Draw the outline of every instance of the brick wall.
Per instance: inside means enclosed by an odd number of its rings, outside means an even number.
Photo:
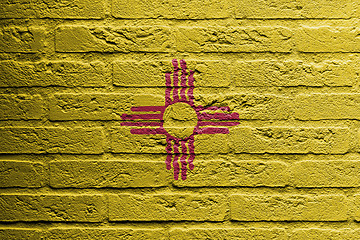
[[[13,0],[0,2],[0,239],[281,239],[360,239],[360,3],[356,0],[275,0],[271,1],[259,0],[153,0],[149,1],[135,0]],[[206,106],[227,106],[239,115],[238,125],[229,127],[229,134],[195,135],[195,168],[189,172],[186,181],[173,179],[173,171],[165,169],[166,137],[162,135],[132,135],[129,126],[121,126],[123,114],[130,114],[133,106],[164,105],[165,73],[172,71],[171,59],[185,59],[189,69],[195,71],[195,104]]]

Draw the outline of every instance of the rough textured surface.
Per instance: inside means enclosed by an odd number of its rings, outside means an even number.
[[[281,127],[255,128],[257,129],[239,127],[234,129],[229,135],[228,142],[231,148],[237,153],[243,153],[241,152],[252,153],[321,153],[326,154],[333,153],[337,154],[346,153],[349,149],[350,138],[349,129],[343,128],[287,128]]]
[[[349,211],[348,202],[345,196],[341,195],[320,195],[318,196],[296,195],[232,195],[230,202],[231,219],[239,221],[321,221],[345,221],[349,218],[348,211]]]
[[[333,119],[360,119],[360,94],[312,94],[310,95],[300,95],[295,98],[295,117],[302,120],[310,120]]]
[[[50,86],[73,87],[104,87],[106,83],[104,64],[98,61],[89,63],[78,61],[51,61],[29,62],[3,61],[0,64],[0,70],[3,74],[0,75],[0,87],[45,87]]]
[[[189,1],[183,1],[168,0],[164,1],[158,0],[145,1],[137,0],[112,0],[112,15],[117,18],[153,18],[186,19],[204,19],[225,18],[230,16],[230,5],[228,0],[220,1],[211,0],[201,1],[197,0]]]
[[[0,141],[0,152],[3,153],[76,153],[98,154],[103,152],[103,135],[100,128],[58,128],[54,127],[44,128],[46,127],[38,128],[16,127],[11,128],[0,128],[0,133],[2,137]]]
[[[360,184],[360,175],[359,177],[360,161],[331,160],[333,161],[301,161],[293,165],[293,176],[294,185],[298,187],[358,187]]]
[[[313,62],[297,60],[276,61],[272,60],[254,60],[252,61],[236,61],[232,69],[232,83],[236,86],[253,87],[260,86],[264,87],[271,86],[282,86],[286,87],[305,86],[315,87],[332,86],[352,86],[357,78],[356,72],[352,70],[357,66],[354,62],[350,61],[328,60],[321,62]]]
[[[7,187],[19,187],[36,188],[41,187],[45,185],[45,170],[43,164],[39,163],[35,163],[23,161],[6,161],[0,160],[0,187],[4,188]]]
[[[220,221],[224,220],[226,210],[225,197],[217,194],[200,194],[169,194],[143,195],[130,195],[126,194],[109,196],[109,220],[112,221],[186,221]]]
[[[180,27],[176,33],[176,40],[177,50],[183,52],[289,52],[292,50],[291,41],[293,34],[290,29],[282,27],[268,27],[246,28],[242,28],[234,27],[230,28],[220,27],[211,27],[207,28],[197,27]]]
[[[24,221],[42,221],[69,222],[67,221],[76,222],[99,222],[104,219],[106,212],[105,198],[101,195],[26,195],[2,194],[0,197],[0,209],[2,209],[2,215],[0,216],[0,220],[5,222]]]
[[[163,162],[146,161],[68,161],[50,162],[50,186],[56,188],[97,188],[110,187],[115,188],[154,187],[167,186],[171,178],[170,172],[163,171]]]
[[[61,52],[128,52],[134,51],[155,52],[167,52],[173,43],[170,28],[161,26],[157,27],[148,26],[136,27],[124,27],[120,28],[100,27],[90,28],[86,26],[70,26],[66,25],[59,27],[56,31],[56,36],[55,40],[56,46],[56,51]]]
[[[237,61],[232,63],[225,61],[209,61],[187,60],[188,67],[195,70],[194,78],[196,86],[203,87],[226,87],[230,86],[249,87],[281,86],[285,87],[304,86],[316,87],[331,86],[352,86],[355,82],[357,78],[357,73],[352,69],[356,68],[356,63],[352,61],[328,60],[321,62],[316,62],[297,60],[276,61],[272,60],[267,60]],[[171,71],[170,61],[163,60],[161,61],[116,61],[113,65],[113,71],[114,83],[117,86],[146,87],[164,86],[164,74]]]
[[[359,30],[355,28],[350,28],[344,27],[334,28],[326,26],[317,27],[305,26],[298,31],[296,42],[297,49],[302,52],[360,52],[360,47]]]
[[[293,114],[293,108],[291,104],[293,100],[292,98],[285,97],[281,95],[265,94],[241,94],[226,94],[217,95],[213,94],[205,95],[198,95],[196,101],[198,103],[203,106],[215,105],[222,106],[229,106],[231,110],[236,111],[239,115],[239,119],[244,120],[242,119],[249,120],[253,119],[260,120],[273,120],[277,119],[280,120],[289,119]]]
[[[297,230],[291,235],[291,239],[296,240],[308,239],[319,240],[325,239],[342,240],[349,240],[356,239],[360,237],[360,233],[359,230],[343,229],[339,230],[327,229],[318,229],[314,228],[312,229],[301,229]]]
[[[162,135],[133,135],[130,133],[131,127],[119,127],[110,129],[110,152],[117,153],[164,153],[164,149],[166,145],[166,136]]]
[[[244,160],[240,161],[209,161],[197,162],[197,165],[193,172],[187,179],[185,182],[181,181],[175,181],[174,184],[180,187],[201,187],[224,186],[285,186],[288,182],[289,175],[287,165],[281,162],[269,161],[249,161]]]
[[[15,26],[8,27],[0,27],[0,52],[28,53],[33,53],[42,51],[45,47],[45,32],[43,28],[39,28]]]
[[[0,228],[0,239],[14,240],[21,239],[35,240],[42,239],[43,235],[44,237],[44,232],[38,229],[34,229],[28,228],[29,229],[13,228]]]
[[[0,239],[102,240],[115,239],[168,239],[329,240],[360,240],[360,0],[69,0],[0,0]]]
[[[0,10],[2,14],[1,18],[58,18],[81,19],[90,19],[94,18],[97,19],[105,17],[104,10],[104,0],[78,0],[72,1],[62,0],[58,1],[54,0],[43,1],[39,0],[16,0],[14,1],[9,1],[0,3]]]
[[[147,103],[147,101],[151,101],[153,105],[162,106],[164,101],[162,96],[150,95],[111,94],[56,94],[50,98],[50,109],[49,116],[51,120],[121,120],[121,115],[127,113],[131,113],[130,108],[133,106],[142,106],[141,102]]]
[[[237,18],[247,18],[270,19],[278,19],[276,18],[285,19],[316,19],[331,18],[329,19],[348,18],[357,16],[358,12],[355,12],[359,6],[358,2],[350,0],[340,0],[336,1],[328,0],[313,0],[315,1],[299,0],[295,1],[287,0],[267,1],[265,0],[241,0],[236,2],[236,12],[235,14]]]
[[[160,61],[117,61],[113,63],[113,77],[114,85],[118,86],[135,87],[164,87],[164,74],[167,72],[171,72],[171,60],[162,60]],[[195,85],[199,87],[228,87],[230,84],[230,63],[225,61],[211,61],[187,60],[188,69],[194,69],[195,73],[194,75],[195,81]],[[129,79],[133,79],[130,82]]]
[[[360,195],[358,194],[354,196],[355,214],[354,212],[354,216],[355,215],[354,219],[358,222],[360,222],[360,206],[359,208],[360,204],[359,206],[360,202]]]
[[[22,94],[18,95],[6,94],[0,94],[0,112],[2,113],[0,116],[0,120],[18,120],[22,119],[26,120],[33,119],[39,119],[43,116],[43,112],[44,104],[42,99],[40,95],[28,95]]]
[[[167,239],[166,235],[162,229],[140,229],[118,228],[55,228],[50,230],[47,239],[56,240],[77,239],[81,240],[104,239],[114,240],[121,239],[129,239],[133,240],[138,239],[158,239],[160,240]]]
[[[284,229],[275,228],[271,229],[252,228],[250,229],[233,229],[229,228],[229,229],[224,228],[220,229],[210,229],[202,228],[198,229],[175,229],[170,232],[170,239],[172,240],[179,239],[184,240],[207,239],[242,239],[246,240],[263,239],[276,240],[274,239],[283,240],[287,239],[286,233],[285,233]]]

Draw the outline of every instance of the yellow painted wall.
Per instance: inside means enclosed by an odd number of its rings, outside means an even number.
[[[332,239],[341,240],[360,239],[360,2],[356,0],[151,0],[10,0],[0,2],[0,239],[281,239]],[[195,135],[195,169],[187,171],[187,180],[173,180],[173,170],[166,170],[166,137],[162,135],[136,135],[129,133],[133,127],[122,126],[122,114],[132,114],[131,106],[164,106],[165,74],[174,71],[171,64],[173,59],[186,59],[188,70],[194,71],[195,85],[195,105],[229,107],[233,113],[239,113],[238,125],[228,127],[229,134]]]

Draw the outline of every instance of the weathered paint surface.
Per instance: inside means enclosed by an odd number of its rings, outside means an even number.
[[[360,4],[358,0],[223,0],[148,0],[7,0],[0,3],[0,239],[264,239],[297,240],[318,239],[351,240],[360,238]]]

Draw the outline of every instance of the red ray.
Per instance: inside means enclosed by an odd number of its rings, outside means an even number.
[[[194,77],[193,76],[195,72],[191,70],[190,69],[190,74],[188,78],[188,84],[190,87],[194,87]]]
[[[189,87],[188,94],[189,100],[189,104],[192,106],[194,106],[194,98],[193,94],[194,88],[194,79],[193,74],[194,76],[194,71],[190,70],[190,74],[188,78],[188,83]]]
[[[180,96],[182,101],[186,101],[186,90],[187,86],[186,83],[186,79],[187,71],[186,73],[187,68],[186,63],[184,60],[180,60],[180,65],[182,70],[181,79],[181,87],[182,87],[180,91]]]
[[[124,120],[136,120],[140,119],[155,120],[161,120],[162,118],[162,114],[124,114],[120,117]]]
[[[194,168],[193,160],[195,159],[195,153],[194,140],[194,136],[191,136],[189,139],[189,144],[188,142],[190,156],[188,160],[189,165],[189,169],[191,170],[195,169]]]
[[[170,95],[171,95],[171,73],[166,73],[165,76],[166,82],[165,99],[165,107],[169,106],[172,102]]]
[[[187,150],[186,143],[185,141],[181,141],[182,154],[183,154],[180,159],[181,165],[181,172],[182,180],[186,180],[187,174],[187,169],[186,165],[187,165],[186,161],[187,155]]]
[[[172,149],[172,143],[170,139],[169,140],[169,136],[166,140],[167,144],[166,149],[167,154],[167,158],[165,162],[166,164],[166,169],[169,170],[171,169],[172,151],[171,153]]]
[[[174,102],[178,102],[179,101],[178,88],[178,81],[179,83],[178,74],[179,70],[178,63],[176,59],[173,59],[172,63],[174,68],[173,77],[173,82],[174,86],[173,93],[173,100]]]
[[[161,134],[166,134],[166,131],[162,128],[151,129],[149,128],[145,128],[141,129],[131,129],[130,132],[132,134],[146,134],[150,135]]]
[[[177,141],[175,141],[174,148],[174,156],[175,154],[173,163],[174,173],[174,179],[177,180],[178,180],[178,175],[180,170],[178,161],[179,155],[179,142]]]
[[[121,126],[135,126],[139,127],[144,126],[162,126],[163,123],[161,122],[123,122],[122,121]]]

